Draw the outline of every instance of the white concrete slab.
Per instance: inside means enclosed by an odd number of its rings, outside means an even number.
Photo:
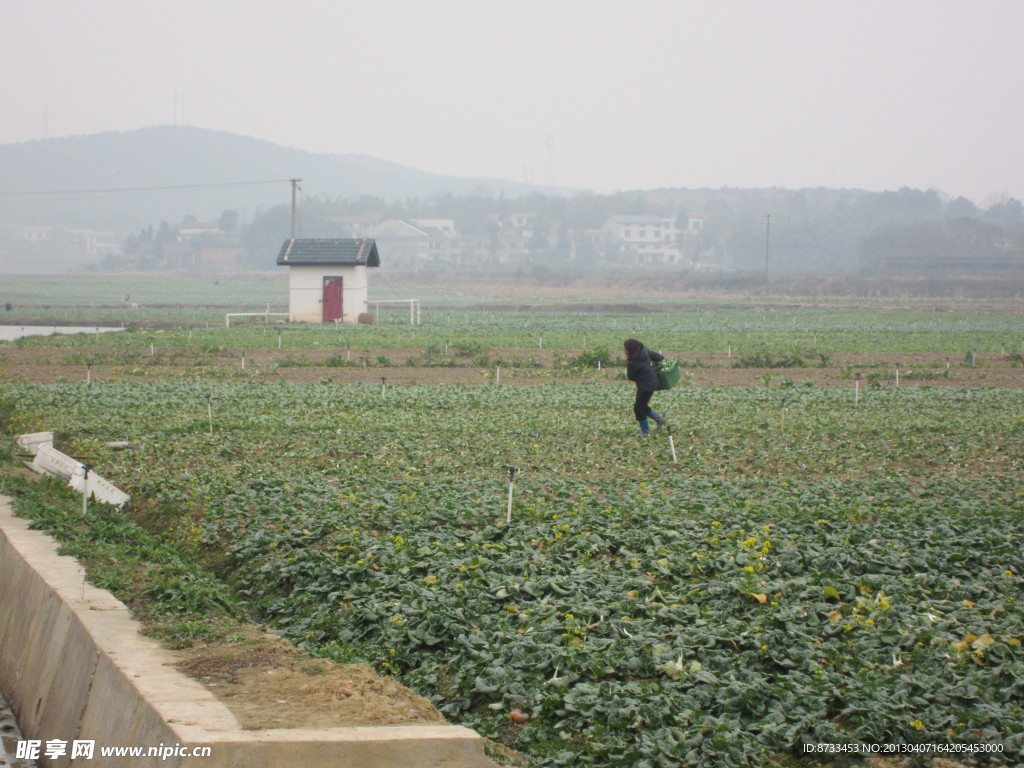
[[[90,470],[87,475],[83,464],[49,445],[39,444],[31,466],[35,471],[55,476],[67,481],[70,486],[80,493],[87,493],[97,500],[120,507],[130,500],[130,496],[119,489],[94,471]]]
[[[17,445],[25,452],[34,456],[36,455],[40,446],[52,447],[54,434],[51,432],[39,432],[17,436],[16,441]]]

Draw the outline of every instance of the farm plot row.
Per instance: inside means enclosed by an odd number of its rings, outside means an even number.
[[[658,404],[674,425],[675,463],[666,434],[635,438],[626,386],[408,387],[171,382],[0,386],[17,429],[58,428],[106,475],[133,492],[138,516],[190,557],[217,565],[253,609],[302,646],[337,660],[365,659],[429,696],[445,714],[534,757],[538,765],[756,765],[815,743],[939,743],[1009,764],[1024,760],[1024,606],[1024,405],[1018,390],[872,390],[854,408],[847,392],[809,388],[788,391],[783,425],[781,391],[773,389],[684,389],[658,394]],[[102,446],[112,440],[136,442],[135,453],[112,453]],[[509,720],[513,708],[531,715],[526,723]],[[508,466],[520,470],[510,488]]]
[[[417,347],[460,353],[502,348],[566,350],[604,350],[618,355],[623,339],[633,336],[646,340],[653,347],[687,355],[718,355],[730,351],[738,357],[763,354],[776,356],[802,354],[813,365],[824,355],[847,353],[943,353],[961,359],[972,351],[978,354],[1024,355],[1024,316],[1013,312],[967,313],[943,313],[914,310],[879,310],[869,313],[829,309],[717,309],[701,309],[643,314],[618,314],[535,310],[528,312],[452,311],[424,312],[420,326],[389,322],[378,325],[320,328],[256,323],[227,329],[217,326],[172,330],[157,330],[128,327],[130,332],[100,339],[90,335],[72,336],[57,340],[33,339],[19,342],[24,345],[97,346],[144,351],[154,348],[213,352],[224,349],[386,349]]]

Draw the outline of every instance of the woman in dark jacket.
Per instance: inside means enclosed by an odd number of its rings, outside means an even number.
[[[636,396],[634,404],[634,415],[640,426],[640,436],[649,435],[649,418],[654,420],[659,429],[665,422],[662,417],[651,408],[649,403],[653,394],[661,385],[652,364],[665,358],[659,353],[648,349],[638,340],[631,338],[624,341],[624,349],[627,359],[627,378],[636,384]]]

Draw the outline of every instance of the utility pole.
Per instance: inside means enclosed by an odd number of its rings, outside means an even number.
[[[768,280],[769,251],[770,243],[770,228],[771,214],[767,214],[766,217],[765,251],[764,264],[764,279],[766,283]]]
[[[291,239],[296,239],[297,233],[297,193],[299,189],[298,185],[303,180],[298,178],[293,178],[289,180],[292,186],[291,207]]]

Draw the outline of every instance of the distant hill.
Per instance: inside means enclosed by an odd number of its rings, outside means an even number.
[[[432,174],[363,155],[317,154],[227,132],[180,126],[157,126],[125,132],[112,132],[0,145],[0,225],[59,225],[126,231],[165,220],[173,223],[190,214],[202,219],[215,219],[226,209],[252,213],[255,208],[290,203],[289,178],[302,178],[304,193],[314,196],[374,196],[392,200],[446,194],[520,195],[543,188],[515,182],[493,179],[452,177]]]

